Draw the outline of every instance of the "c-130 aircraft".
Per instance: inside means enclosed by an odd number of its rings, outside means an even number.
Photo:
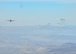
[[[11,19],[7,21],[11,22],[16,21]]]

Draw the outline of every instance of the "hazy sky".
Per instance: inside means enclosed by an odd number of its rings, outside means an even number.
[[[65,19],[65,24],[68,25],[76,25],[76,14],[75,16],[76,12],[76,1],[74,0],[28,0],[30,2],[26,2],[27,0],[14,0],[16,1],[12,0],[0,0],[1,1],[6,1],[8,2],[0,2],[0,25],[45,25],[49,23],[51,23],[51,25],[57,25],[57,23],[59,23],[61,18]],[[9,23],[8,20],[10,19],[14,19],[15,21],[13,23]],[[20,1],[26,1],[24,2],[18,2]],[[8,1],[12,1],[13,2],[10,2]],[[47,2],[44,2],[45,1]]]
[[[34,25],[47,25],[48,23],[52,25],[59,25],[56,23],[60,23],[61,22],[60,19],[65,19],[64,23],[65,21],[64,25],[76,25],[76,0],[0,0],[0,46],[2,51],[2,46],[4,50],[5,48],[5,51],[3,50],[4,53],[6,51],[8,47],[13,47],[11,48],[17,47],[22,48],[24,49],[20,49],[22,50],[17,52],[25,51],[28,52],[30,51],[25,49],[30,49],[32,48],[30,47],[25,45],[29,44],[29,45],[34,43],[37,44],[47,45],[48,44],[60,44],[68,42],[72,42],[76,43],[76,29],[75,29],[76,27],[67,27],[69,26],[61,27],[48,26],[32,27],[33,26],[29,27],[1,27],[1,25],[4,26],[19,26]],[[9,23],[11,22],[7,21],[11,19],[16,21]],[[36,48],[35,51],[37,50],[41,50],[40,51],[42,50],[38,48],[40,47]],[[33,48],[36,46],[34,46],[32,47]],[[9,49],[8,52],[10,52],[9,50],[11,49]],[[23,44],[22,45],[22,46],[19,45]],[[46,52],[44,51],[42,51],[42,52]],[[43,49],[44,50],[44,46]],[[27,54],[26,52],[25,54]]]
[[[76,27],[69,27],[67,26],[63,27],[45,26],[35,27],[37,26],[33,27],[32,26],[30,27],[7,27],[5,26],[19,26],[34,25],[47,25],[48,23],[52,25],[59,25],[56,23],[60,23],[61,22],[60,20],[61,18],[65,19],[64,24],[67,25],[76,25],[76,0],[0,0],[0,50],[0,54],[4,53],[5,54],[16,54],[14,53],[18,54],[15,52],[20,52],[21,54],[25,53],[23,54],[28,54],[28,53],[35,54],[33,53],[34,52],[38,52],[36,53],[34,53],[36,54],[39,52],[42,52],[38,54],[40,54],[44,53],[43,54],[47,53],[47,48],[45,47],[49,47],[48,45],[52,44],[57,45],[64,44],[62,43],[72,42],[76,43],[76,29],[75,29]],[[7,21],[11,19],[16,21],[9,23],[11,22]],[[40,44],[39,47],[35,47],[39,44]],[[3,27],[1,27],[1,26],[2,25],[6,27]],[[33,46],[32,44],[37,44]],[[34,50],[34,51],[31,51],[31,49]],[[15,49],[20,49],[18,50]]]

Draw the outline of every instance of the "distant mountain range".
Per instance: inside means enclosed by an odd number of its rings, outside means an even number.
[[[52,52],[52,54],[76,54],[76,44],[72,43],[66,43],[62,45],[55,49],[52,49],[50,53]]]
[[[23,51],[23,54],[76,54],[76,44],[72,43],[66,43],[59,46],[53,47],[51,45],[49,46],[44,46],[46,47],[42,46],[37,46],[37,45],[32,48],[32,47],[27,50],[28,49],[23,49],[22,53]],[[28,50],[29,53],[27,53]],[[37,47],[37,48],[36,49],[36,47]]]
[[[58,26],[44,25],[41,25],[37,26],[0,26],[0,54],[76,54],[76,43],[75,45],[76,35],[76,26]],[[69,42],[73,42],[75,43],[67,43]],[[54,45],[50,45],[52,44],[54,43]],[[69,41],[66,41],[67,40]],[[63,43],[65,44],[62,44]],[[60,45],[61,44],[63,45]]]

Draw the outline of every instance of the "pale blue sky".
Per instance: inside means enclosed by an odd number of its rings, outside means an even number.
[[[28,25],[45,25],[49,23],[51,23],[51,25],[57,25],[57,23],[59,23],[61,18],[65,19],[66,26],[67,25],[76,25],[76,14],[75,16],[76,12],[76,3],[64,2],[50,2],[52,1],[48,2],[17,2],[19,1],[15,2],[16,1],[12,2],[0,2],[0,22],[1,20],[0,25],[25,25],[23,26]],[[9,19],[13,19],[16,20],[12,23],[9,23],[7,20]]]

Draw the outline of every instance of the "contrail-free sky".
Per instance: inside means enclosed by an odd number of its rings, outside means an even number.
[[[16,1],[12,0],[0,0],[1,1],[8,1],[6,2],[0,2],[0,25],[21,25],[19,26],[24,25],[44,25],[50,23],[52,24],[50,25],[57,25],[57,23],[59,23],[61,18],[65,19],[65,24],[68,25],[76,25],[76,14],[75,16],[76,12],[76,2],[75,4],[76,1],[75,0],[39,0],[41,1],[37,0],[28,0],[28,3],[27,0],[14,0]],[[16,20],[12,23],[7,22],[7,20],[8,20],[11,19]],[[19,1],[24,1],[22,2],[17,2]],[[45,2],[43,1],[48,1],[46,2]],[[47,2],[49,1],[51,2]]]

